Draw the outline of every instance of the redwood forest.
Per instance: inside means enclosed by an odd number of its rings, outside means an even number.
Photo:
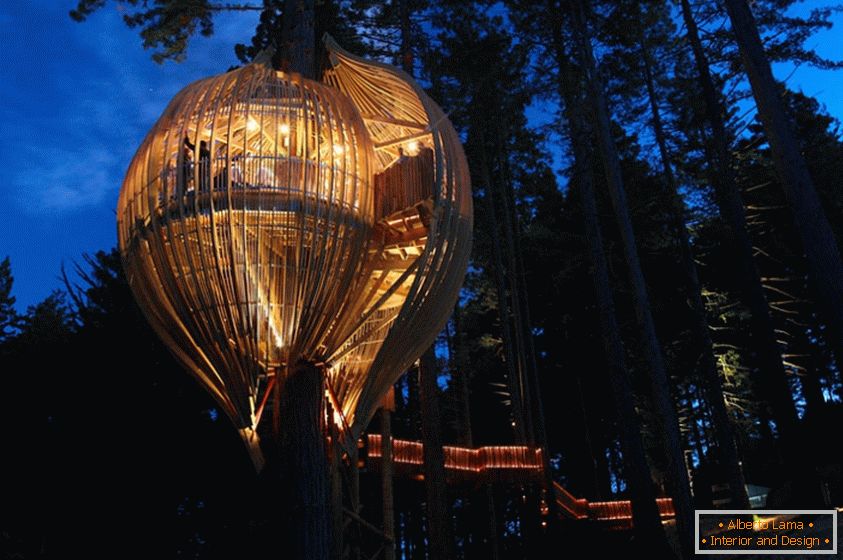
[[[843,49],[843,5],[807,0],[76,0],[0,7],[5,53],[0,91],[6,184],[0,241],[0,550],[2,558],[221,558],[396,559],[645,558],[687,560],[725,541],[696,527],[700,510],[764,510],[741,518],[783,531],[778,547],[837,549],[817,520],[802,522],[788,510],[843,511]]]

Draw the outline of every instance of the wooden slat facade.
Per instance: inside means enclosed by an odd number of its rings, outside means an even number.
[[[401,70],[350,55],[326,37],[333,65],[319,82],[276,70],[263,61],[195,82],[178,93],[142,143],[128,169],[117,204],[118,241],[129,282],[150,323],[185,367],[208,389],[256,453],[256,429],[270,384],[285,377],[287,366],[302,358],[321,365],[345,435],[356,439],[391,386],[433,340],[444,325],[458,295],[469,259],[473,213],[468,169],[459,138],[439,107]]]

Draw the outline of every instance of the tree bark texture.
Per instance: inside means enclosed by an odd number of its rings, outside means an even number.
[[[787,446],[795,438],[797,415],[790,391],[765,292],[754,261],[754,250],[747,228],[744,205],[737,184],[735,174],[732,168],[722,105],[714,86],[695,20],[688,0],[681,0],[683,17],[694,56],[699,81],[705,103],[707,120],[711,126],[710,139],[710,172],[720,213],[729,227],[731,242],[736,254],[738,267],[737,271],[743,294],[743,299],[750,311],[751,319],[750,327],[755,361],[759,371],[754,380],[761,397],[768,402],[781,435]]]
[[[382,499],[383,531],[385,536],[392,541],[384,543],[384,560],[394,560],[395,556],[394,508],[393,485],[393,453],[391,419],[391,412],[388,407],[384,405],[381,409],[382,463],[381,467]]]
[[[478,171],[484,184],[485,192],[483,198],[486,210],[488,227],[492,236],[494,273],[501,326],[501,331],[504,348],[504,357],[512,406],[512,411],[516,441],[522,444],[526,444],[528,435],[526,429],[526,417],[523,387],[523,381],[517,368],[517,360],[515,342],[511,329],[509,300],[507,296],[506,281],[502,251],[503,244],[497,224],[497,213],[494,202],[494,186],[485,145],[485,138],[481,130],[479,136],[479,153],[478,157],[479,167]]]
[[[559,30],[554,40],[555,56],[560,69],[560,96],[565,102],[565,112],[570,128],[570,136],[575,158],[575,181],[573,187],[579,196],[584,223],[588,254],[591,263],[601,335],[612,394],[617,408],[618,423],[632,505],[632,513],[635,530],[644,541],[665,543],[665,537],[655,500],[656,494],[644,448],[639,420],[634,407],[634,399],[630,377],[626,364],[622,339],[617,321],[606,256],[599,222],[592,175],[593,161],[589,138],[591,134],[583,109],[584,101],[578,79],[570,65],[561,34],[561,26],[554,26]]]
[[[831,329],[833,338],[832,347],[839,350],[843,345],[843,260],[836,240],[793,131],[779,92],[779,87],[773,76],[754,17],[746,0],[725,0],[725,4],[749,79],[765,134],[771,148],[774,164],[783,184],[785,192],[806,256],[810,279],[820,300],[819,307]]]
[[[651,112],[653,129],[663,166],[663,176],[672,205],[675,233],[679,244],[681,263],[686,276],[687,290],[694,317],[694,325],[701,352],[701,379],[707,399],[711,407],[714,428],[717,435],[720,460],[727,473],[734,507],[749,507],[742,466],[738,454],[733,427],[727,409],[706,313],[706,309],[702,297],[702,286],[700,282],[688,232],[684,218],[684,206],[678,191],[662,122],[657,93],[655,87],[650,53],[642,41],[642,63]]]
[[[279,66],[284,71],[297,72],[306,78],[315,79],[315,25],[314,0],[285,0],[284,7]]]
[[[683,556],[690,556],[692,550],[693,510],[688,473],[685,464],[677,416],[662,352],[657,336],[647,289],[639,259],[620,167],[620,163],[611,133],[608,109],[601,78],[595,61],[586,27],[587,23],[582,2],[578,1],[574,7],[575,27],[579,29],[579,60],[584,70],[596,126],[596,139],[600,150],[612,205],[620,234],[632,293],[633,304],[643,346],[643,352],[649,368],[649,375],[654,406],[661,429],[676,516],[677,525]]]
[[[328,476],[328,460],[323,430],[324,404],[324,388],[322,371],[309,362],[300,361],[288,372],[281,398],[281,457],[285,465],[285,477],[288,483],[291,531],[290,551],[294,558],[304,560],[328,560],[332,544],[331,517],[331,494]]]
[[[424,465],[424,482],[426,494],[428,538],[429,542],[428,557],[432,560],[447,560],[452,558],[450,539],[450,515],[448,503],[441,430],[441,415],[439,410],[436,359],[433,345],[423,355],[420,361],[419,373],[421,393],[422,417],[422,437],[424,445],[423,457]]]

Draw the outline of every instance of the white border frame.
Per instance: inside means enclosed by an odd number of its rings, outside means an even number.
[[[694,553],[702,555],[747,555],[751,554],[784,555],[806,554],[825,555],[837,554],[838,547],[837,515],[839,511],[835,509],[827,510],[791,510],[752,509],[748,510],[694,510],[694,534],[695,538]],[[807,514],[818,515],[831,515],[833,519],[833,548],[828,550],[722,550],[700,549],[701,538],[699,533],[700,527],[700,514],[735,515],[754,515],[759,514],[774,515],[790,515],[794,514],[801,515]]]

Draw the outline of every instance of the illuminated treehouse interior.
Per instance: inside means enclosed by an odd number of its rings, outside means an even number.
[[[395,68],[359,60],[329,43],[334,67],[325,73],[325,84],[275,70],[263,62],[194,83],[177,95],[142,145],[129,168],[118,205],[119,240],[130,283],[149,320],[187,368],[204,384],[251,443],[270,387],[299,356],[323,365],[327,373],[327,390],[350,434],[358,436],[395,380],[430,345],[448,317],[461,285],[471,246],[472,210],[468,169],[456,133],[443,113],[416,84]]]
[[[132,160],[118,202],[118,237],[128,280],[147,318],[178,359],[214,397],[239,430],[258,469],[265,463],[259,436],[273,435],[265,411],[272,411],[274,423],[283,422],[277,405],[293,370],[301,359],[319,369],[324,388],[321,434],[333,447],[331,454],[356,467],[358,441],[365,442],[368,470],[380,470],[382,436],[362,433],[396,381],[433,342],[454,308],[470,256],[473,212],[469,173],[458,135],[442,110],[401,70],[350,55],[326,37],[330,65],[320,81],[273,69],[266,54],[250,65],[190,84],[173,99]],[[522,446],[444,447],[446,479],[542,485],[546,480],[541,449]],[[596,520],[620,529],[631,526],[630,502],[587,503],[555,485],[555,507],[563,518]],[[392,464],[396,476],[422,477],[422,443],[394,439]],[[669,499],[659,502],[663,518],[673,514]]]

